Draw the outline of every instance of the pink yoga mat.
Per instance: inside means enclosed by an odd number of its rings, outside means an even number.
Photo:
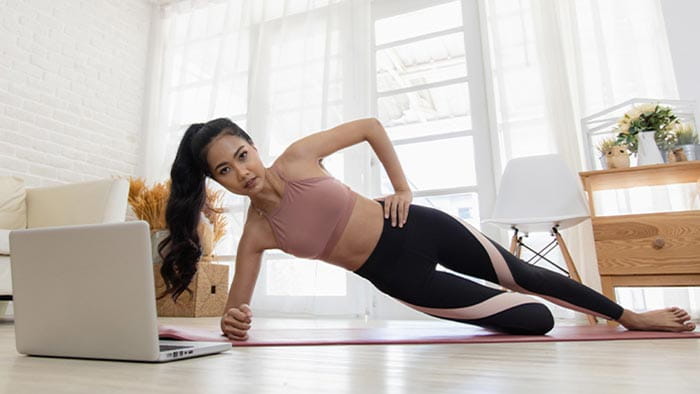
[[[163,339],[175,339],[195,341],[212,341],[231,342],[233,347],[244,346],[297,346],[310,345],[413,344],[476,343],[571,341],[619,340],[632,339],[661,339],[700,338],[700,332],[685,332],[681,333],[646,331],[629,331],[623,328],[604,325],[588,326],[568,326],[556,327],[545,336],[510,335],[499,333],[476,327],[445,327],[427,328],[423,327],[401,328],[340,328],[282,329],[264,329],[250,330],[248,341],[231,341],[224,337],[219,330],[211,330],[163,325],[159,325],[159,336]]]

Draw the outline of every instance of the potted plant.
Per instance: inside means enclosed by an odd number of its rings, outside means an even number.
[[[197,270],[187,289],[176,302],[165,294],[166,285],[161,275],[162,261],[158,253],[158,246],[168,234],[165,218],[165,212],[170,192],[170,181],[155,184],[149,188],[141,178],[129,178],[130,183],[129,198],[129,205],[137,218],[148,222],[151,229],[151,239],[156,298],[156,305],[158,316],[198,317],[203,316],[219,316],[226,304],[229,278],[229,266],[225,264],[216,264],[213,260],[214,256],[213,251],[216,244],[225,234],[227,225],[221,205],[223,191],[214,192],[206,187],[206,202],[200,214],[201,218],[196,230],[199,237],[202,254],[197,264]]]
[[[622,168],[626,168],[630,166],[629,153],[627,146],[619,143],[616,137],[610,137],[602,139],[596,146],[596,148],[600,153],[601,166],[605,169]]]
[[[670,107],[651,103],[635,106],[620,119],[616,127],[618,142],[627,145],[630,151],[637,154],[639,165],[663,163],[663,159],[660,150],[669,151],[675,144],[675,135],[672,131],[678,122],[677,118]]]
[[[683,150],[683,152],[688,160],[698,160],[700,157],[700,148],[698,136],[691,124],[686,123],[684,124],[678,124],[674,130],[676,141],[676,145]]]
[[[128,202],[136,218],[148,222],[151,231],[152,251],[154,265],[162,261],[157,250],[159,244],[168,234],[165,218],[165,212],[170,191],[170,181],[155,183],[152,187],[147,187],[143,179],[129,177],[130,184]],[[203,219],[212,227],[213,235],[212,245],[206,245],[207,250],[213,250],[214,246],[225,235],[227,222],[221,207],[221,201],[223,197],[223,191],[214,192],[207,187],[206,192],[206,202],[202,212]],[[203,258],[211,259],[212,256],[203,256]]]

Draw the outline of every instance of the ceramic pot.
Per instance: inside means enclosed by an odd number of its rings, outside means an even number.
[[[653,130],[639,132],[637,135],[638,141],[638,158],[637,165],[647,165],[660,164],[664,162],[663,158],[654,138],[655,131]]]
[[[626,147],[620,146],[615,146],[605,151],[605,164],[604,168],[608,169],[623,168],[631,167],[630,166],[629,152]]]

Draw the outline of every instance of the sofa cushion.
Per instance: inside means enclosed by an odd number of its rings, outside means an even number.
[[[9,247],[9,234],[11,230],[7,229],[0,229],[0,255],[8,255],[10,254]]]
[[[27,228],[54,226],[120,222],[124,221],[128,197],[129,183],[126,179],[115,179],[107,178],[100,180],[66,184],[44,187],[28,188],[26,196],[27,216]]]
[[[26,203],[26,192],[24,182],[21,178],[10,176],[0,176],[0,228],[5,229],[21,229],[26,228],[27,224]]]
[[[12,295],[12,288],[10,260],[9,256],[0,256],[0,295]],[[0,317],[4,316],[3,315],[1,305],[0,308]]]

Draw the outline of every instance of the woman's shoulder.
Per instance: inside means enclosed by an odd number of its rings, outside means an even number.
[[[272,249],[277,248],[275,240],[270,226],[263,216],[259,215],[251,206],[249,206],[240,240],[240,242],[248,243],[251,248],[258,250]]]
[[[321,160],[305,157],[288,149],[274,161],[270,167],[280,173],[288,180],[292,180],[303,179],[318,176],[325,176],[330,175],[321,164]]]

